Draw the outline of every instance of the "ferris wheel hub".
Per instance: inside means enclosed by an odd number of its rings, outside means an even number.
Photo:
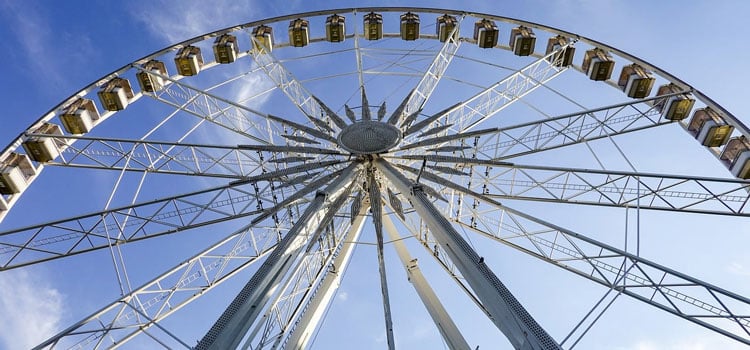
[[[402,135],[401,131],[396,127],[390,124],[377,121],[366,121],[359,121],[344,128],[338,136],[338,144],[344,149],[354,154],[376,154],[386,152],[396,145],[401,141]]]

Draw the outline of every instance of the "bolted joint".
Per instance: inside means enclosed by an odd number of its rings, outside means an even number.
[[[417,184],[413,184],[410,190],[411,195],[415,195],[417,192],[424,193],[424,188],[422,184],[416,183]]]

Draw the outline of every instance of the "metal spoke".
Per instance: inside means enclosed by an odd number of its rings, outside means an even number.
[[[459,202],[458,216],[452,218],[454,222],[468,229],[476,231],[535,257],[558,266],[610,288],[746,344],[750,344],[750,316],[744,312],[750,305],[750,299],[744,297],[624,251],[503,205],[493,199],[459,185],[444,181],[443,185],[479,201],[470,204],[465,201]],[[614,284],[621,279],[623,284]]]
[[[147,92],[143,94],[158,101],[232,131],[262,144],[273,144],[274,135],[278,135],[282,129],[279,125],[272,129],[268,124],[265,114],[227,99],[219,97],[200,89],[186,84],[176,79],[155,73],[152,71],[148,73],[170,82],[157,92]],[[143,71],[143,67],[137,65],[136,68]]]
[[[292,74],[286,67],[267,50],[259,50],[252,54],[254,61],[285,94],[298,109],[310,120],[315,119],[324,120],[327,116],[340,130],[345,127],[346,123],[326,106],[323,105],[321,101],[307,90]],[[256,45],[264,45],[253,38],[253,39]],[[327,131],[324,127],[321,131]]]
[[[522,165],[505,162],[452,156],[426,155],[422,156],[405,156],[404,159],[421,160],[438,163],[448,163],[452,166],[432,166],[433,169],[443,172],[442,176],[449,181],[468,183],[468,189],[495,199],[515,199],[621,207],[633,207],[690,213],[750,216],[750,208],[746,205],[750,200],[750,183],[746,180],[599,170]],[[440,181],[438,175],[423,172],[423,177],[434,182]],[[399,165],[403,169],[418,175],[420,169]]]
[[[463,274],[467,281],[489,312],[491,321],[501,330],[515,348],[542,349],[562,349],[534,319],[487,266],[484,261],[455,230],[450,223],[428,200],[421,186],[407,179],[388,164],[382,160],[375,160],[375,165],[384,175],[401,193],[409,198],[412,204],[436,238],[439,244]]]
[[[253,215],[265,218],[264,203],[268,205],[283,199],[276,207],[285,207],[294,201],[298,200],[297,195],[302,192],[290,187],[274,191],[272,182],[260,188],[256,182],[288,175],[287,170],[282,170],[277,173],[262,174],[234,183],[171,197],[139,203],[132,205],[8,231],[0,232],[0,255],[2,259],[1,269],[9,269],[95,250],[164,235]],[[323,177],[310,183],[328,182],[335,173]],[[243,188],[242,184],[252,184],[251,188]],[[273,198],[276,192],[283,198]]]
[[[286,155],[304,153],[310,156],[309,160],[325,161],[336,155],[343,155],[335,150],[311,147],[297,146],[247,145],[230,146],[139,140],[47,135],[33,134],[29,136],[49,139],[70,144],[60,155],[59,159],[45,163],[45,165],[75,167],[95,169],[137,171],[178,175],[193,175],[228,178],[240,178],[264,171],[271,171],[278,167]],[[72,141],[78,141],[74,145]]]
[[[352,182],[358,175],[359,163],[353,163],[342,174],[338,175],[326,189],[317,193],[300,218],[283,238],[257,271],[197,345],[196,349],[220,349],[235,348],[239,345],[247,331],[255,321],[274,291],[281,282],[281,278],[288,272],[308,241],[310,235],[321,222],[325,213],[323,205],[341,195],[346,196],[352,188]]]
[[[72,345],[80,349],[119,345],[124,343],[171,315],[189,303],[251,265],[269,253],[276,244],[277,238],[290,227],[286,217],[284,223],[270,227],[244,227],[203,251],[105,307],[99,310],[37,346],[36,349],[53,348]]]
[[[459,133],[416,142],[401,148],[406,149],[439,145],[425,151],[435,151],[438,147],[453,146],[468,146],[469,151],[475,151],[484,158],[500,160],[580,143],[668,124],[674,122],[661,118],[660,112],[652,106],[664,101],[673,95],[665,95],[645,99],[637,100],[560,116],[548,119],[534,121],[513,126],[480,130],[475,132]],[[645,105],[644,111],[638,108]]]
[[[395,119],[391,124],[396,125],[400,125],[403,117],[421,111],[427,102],[437,86],[440,80],[444,75],[452,60],[461,45],[461,41],[457,39],[454,35],[459,29],[463,15],[456,25],[450,33],[441,48],[436,54],[432,62],[416,86],[409,95],[406,103],[400,114],[399,112]]]
[[[558,52],[564,49],[567,45],[537,60],[465,101],[430,124],[449,125],[458,133],[466,132],[478,125],[483,121],[499,112],[532,91],[560,74],[568,68],[560,65]],[[408,143],[414,143],[418,137],[413,135],[404,139]],[[422,127],[430,127],[426,125]]]

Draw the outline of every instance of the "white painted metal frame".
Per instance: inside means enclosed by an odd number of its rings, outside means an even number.
[[[403,265],[406,270],[409,281],[412,284],[431,317],[449,349],[470,349],[470,346],[448,313],[445,309],[434,291],[430,286],[418,265],[418,261],[410,255],[405,244],[401,241],[401,237],[392,221],[388,215],[383,215],[383,221],[384,227],[388,233],[391,241]]]
[[[305,312],[306,306],[317,291],[321,281],[331,270],[331,265],[347,239],[352,227],[349,218],[341,217],[338,213],[353,199],[349,195],[340,195],[331,204],[318,226],[312,234],[301,258],[284,281],[281,290],[273,299],[250,333],[245,336],[244,348],[256,349],[267,348],[277,349],[286,339],[300,315]]]
[[[351,189],[350,185],[357,176],[360,164],[354,163],[340,173],[322,192],[317,192],[314,199],[305,209],[304,213],[285,236],[279,242],[274,250],[264,262],[198,344],[196,349],[221,349],[236,348],[242,341],[248,330],[262,311],[262,306],[266,304],[282,282],[282,278],[292,267],[310,238],[313,231],[321,224],[327,210],[338,211],[337,207],[323,210],[324,205],[333,201],[339,196],[346,196]],[[262,221],[262,215],[253,219],[253,224]]]
[[[631,207],[691,213],[744,216],[750,216],[750,184],[747,180],[615,171],[523,165],[505,162],[462,157],[426,155],[422,157],[406,157],[407,159],[422,160],[450,165],[439,170],[440,175],[426,173],[421,176],[436,183],[442,179],[456,183],[468,183],[467,188],[495,199],[516,199],[623,207]],[[414,174],[419,173],[419,169],[401,165],[397,165],[403,169]],[[446,169],[454,171],[446,174]]]
[[[269,253],[277,242],[277,238],[291,226],[288,224],[276,227],[244,227],[200,253],[173,268],[125,296],[38,345],[37,349],[50,347],[55,348],[57,344],[74,348],[107,348],[120,345],[156,324],[189,303],[251,265]]]
[[[59,159],[45,163],[44,165],[76,167],[107,170],[121,170],[178,175],[194,175],[235,179],[239,179],[266,171],[274,171],[286,164],[293,164],[306,161],[330,161],[335,155],[344,155],[335,150],[305,146],[242,145],[226,146],[211,144],[197,144],[141,140],[63,136],[35,134],[31,136],[65,142],[80,141],[61,152]],[[305,157],[293,156],[304,152]]]
[[[407,179],[383,160],[377,160],[373,162],[380,172],[404,195],[409,199],[417,212],[425,222],[441,247],[449,256],[488,311],[492,322],[501,330],[516,349],[562,349],[529,314],[510,292],[486,265],[481,257],[473,250],[447,220],[432,204],[425,194],[421,186]]]
[[[405,117],[422,110],[437,86],[439,82],[443,77],[447,69],[460,47],[461,43],[454,35],[459,29],[464,16],[461,17],[453,30],[449,34],[447,39],[438,52],[430,65],[410,95],[408,101],[404,107],[403,111],[393,125],[401,125]]]
[[[480,302],[494,292],[476,276],[483,266],[471,252],[457,252],[443,242],[461,243],[447,217],[466,230],[478,232],[515,248],[625,294],[750,345],[750,318],[739,311],[748,308],[748,299],[499,204],[497,197],[626,207],[636,201],[640,207],[688,212],[747,216],[747,182],[694,177],[512,165],[499,160],[666,124],[653,108],[640,109],[658,102],[658,98],[644,99],[500,129],[469,130],[565,70],[541,58],[423,127],[424,133],[411,132],[401,153],[405,157],[389,159],[402,164],[427,159],[416,152],[465,151],[464,157],[449,161],[454,167],[424,163],[422,169],[409,168],[423,184],[416,186],[382,161],[374,163],[416,205],[406,212],[411,215],[417,210],[437,235],[430,238],[420,225],[418,239],[430,250],[429,239],[437,239],[433,254],[492,319],[498,315],[496,306]],[[178,77],[162,77],[170,83],[156,93],[136,94],[131,103],[146,95],[165,104],[221,126],[261,144],[232,147],[64,136],[69,146],[54,165],[128,171],[235,178],[240,179],[228,185],[0,233],[0,254],[9,257],[0,269],[7,269],[201,226],[254,215],[256,227],[247,227],[44,343],[48,345],[75,338],[80,346],[119,346],[141,332],[161,343],[150,332],[156,329],[184,344],[158,322],[266,254],[290,228],[308,233],[322,230],[315,222],[350,219],[344,215],[334,219],[338,205],[329,204],[327,213],[318,198],[307,204],[305,196],[341,174],[343,162],[327,161],[335,155],[302,145],[311,141],[337,148],[330,122],[340,129],[347,125],[310,92],[273,56],[241,52],[240,58],[249,54],[317,128],[258,112],[185,83]],[[306,268],[305,261],[331,261],[341,243],[332,238],[292,266],[270,263],[273,269],[303,273],[305,278],[274,279],[273,286],[290,285],[288,296],[278,295],[269,312],[277,322],[262,330],[262,345],[282,346],[285,334],[291,333],[290,349],[307,344],[309,333],[294,331],[303,324],[315,328],[341,276]],[[240,32],[262,23],[333,13],[380,11],[418,11],[502,20],[572,37],[579,37],[553,28],[497,16],[436,9],[376,8],[315,11],[244,24],[201,36],[163,50],[120,69],[79,91],[40,119],[1,154],[17,150],[39,124],[59,116],[59,109],[79,96],[86,96],[112,77],[141,70],[142,62],[173,49],[228,33]],[[420,110],[445,72],[461,41],[447,40],[404,105],[407,114]],[[722,113],[741,135],[750,136],[747,128],[737,118],[682,81],[637,58],[581,36],[583,42],[612,51],[623,58],[643,65]],[[441,196],[428,190],[431,182],[472,201],[449,202],[440,214],[426,196]],[[358,37],[354,33],[363,106],[367,107]],[[362,226],[366,205],[347,232],[341,224],[336,234],[357,234]],[[307,205],[306,215],[298,218],[278,213],[295,205]],[[504,328],[517,347],[534,347],[520,338],[518,329]],[[0,220],[18,196],[0,199]],[[712,297],[706,302],[689,293],[697,288]],[[332,261],[344,267],[349,258],[345,255]],[[321,165],[288,165],[311,160]],[[287,156],[268,157],[269,152],[286,152]],[[460,283],[466,277],[476,294]],[[303,284],[321,280],[316,290]],[[466,154],[486,158],[468,162]],[[382,233],[378,236],[382,268]],[[295,130],[293,134],[282,133],[286,126]],[[270,300],[272,292],[255,299]],[[380,232],[380,213],[374,219]],[[638,113],[623,116],[631,107]],[[105,112],[101,121],[116,113]],[[312,216],[313,223],[299,223]],[[373,175],[369,187],[377,186]],[[499,215],[507,220],[492,220]]]
[[[561,67],[560,62],[561,58],[551,59],[558,56],[558,52],[569,46],[564,46],[537,60],[475,95],[452,109],[430,124],[424,126],[424,130],[429,130],[432,126],[443,126],[455,130],[459,134],[470,130],[508,106],[565,71],[568,67]],[[404,140],[406,144],[415,143],[418,137],[415,132]]]
[[[643,258],[511,208],[488,197],[457,184],[442,180],[440,184],[478,200],[474,202],[463,201],[455,204],[454,212],[465,214],[456,216],[443,212],[457,224],[469,230],[473,230],[528,254],[563,268],[646,303],[724,335],[750,345],[750,340],[742,335],[750,335],[750,316],[744,312],[750,305],[750,299],[660,265]],[[623,281],[621,285],[615,285],[613,281]]]
[[[314,293],[305,306],[299,319],[287,329],[289,336],[285,341],[283,349],[288,350],[299,350],[306,349],[312,339],[313,334],[321,324],[325,311],[329,306],[341,282],[342,275],[350,262],[356,244],[364,226],[368,207],[364,205],[353,219],[349,231],[340,242],[340,249],[329,269],[318,284]]]
[[[281,62],[272,55],[267,49],[262,52],[255,52],[252,56],[257,65],[263,69],[271,80],[283,91],[294,105],[306,116],[310,119],[329,120],[340,129],[344,128],[346,124],[341,118],[327,108],[296,79],[290,71],[285,68]],[[258,45],[264,45],[253,38],[251,38]],[[330,132],[324,128],[319,128],[323,131]],[[331,146],[336,146],[334,142]]]

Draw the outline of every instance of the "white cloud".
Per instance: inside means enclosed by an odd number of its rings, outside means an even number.
[[[337,298],[342,301],[347,301],[349,296],[347,292],[343,291],[342,291],[337,294]]]
[[[96,53],[89,37],[82,33],[71,33],[53,28],[48,19],[51,15],[42,8],[32,3],[7,1],[0,4],[0,17],[12,31],[15,36],[16,45],[21,48],[21,52],[24,56],[21,62],[25,62],[30,73],[40,78],[43,87],[51,91],[61,88],[67,89],[67,77],[60,73],[63,67],[78,66],[90,59]],[[50,47],[75,47],[75,50],[68,50],[64,55],[50,54]]]
[[[40,276],[31,274],[26,270],[5,271],[0,276],[0,309],[3,313],[0,319],[0,342],[6,349],[27,349],[37,345],[59,331],[64,308],[62,295]]]
[[[745,277],[750,277],[750,271],[747,267],[742,264],[738,262],[732,262],[727,268],[728,272],[734,275]]]
[[[133,17],[138,20],[143,22],[152,34],[165,40],[167,44],[172,44],[209,32],[233,25],[250,21],[255,7],[252,2],[248,3],[229,0],[216,0],[218,1],[198,2],[182,1],[178,3],[167,1],[157,1],[141,4],[131,10]]]

